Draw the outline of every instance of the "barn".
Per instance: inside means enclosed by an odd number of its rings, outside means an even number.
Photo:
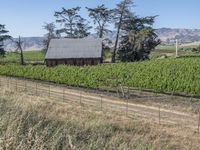
[[[55,66],[61,64],[75,65],[79,66],[88,65],[96,65],[100,63],[102,63],[103,56],[102,53],[102,39],[70,39],[66,38],[64,39],[52,39],[49,46],[48,50],[45,57],[45,62],[47,66],[52,67],[50,66]]]

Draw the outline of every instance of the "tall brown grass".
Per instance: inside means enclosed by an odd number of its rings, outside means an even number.
[[[116,113],[102,112],[96,109],[54,101],[44,97],[39,97],[27,94],[22,92],[20,93],[13,92],[7,89],[0,89],[0,149],[6,149],[11,150],[15,149],[20,150],[29,150],[58,149],[58,150],[67,149],[73,150],[80,149],[86,150],[91,149],[101,149],[99,150],[107,149],[111,149],[115,150],[119,149],[124,150],[145,149],[143,150],[153,149],[199,149],[200,145],[200,140],[199,135],[188,129],[184,129],[171,126],[160,126],[156,124],[146,122],[137,117],[130,119],[124,117]]]

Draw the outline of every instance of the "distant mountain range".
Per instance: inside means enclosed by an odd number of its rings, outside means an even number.
[[[156,30],[156,34],[157,34],[159,39],[161,39],[162,43],[165,44],[174,44],[175,39],[178,39],[181,44],[196,42],[200,41],[200,29],[180,29],[164,28],[160,28]],[[22,40],[24,43],[24,49],[29,50],[39,50],[43,49],[43,43],[44,37],[23,37]],[[8,50],[15,50],[16,48],[12,41],[6,41],[5,44],[5,49]],[[112,32],[107,34],[105,37],[111,39],[114,43],[116,33],[115,31]],[[91,37],[96,37],[96,35],[92,33]],[[15,40],[17,40],[16,38]]]
[[[200,29],[179,29],[163,28],[159,28],[161,29],[157,29],[156,32],[159,38],[160,40],[161,38],[162,43],[166,44],[170,44],[175,43],[173,42],[177,39],[180,41],[178,42],[183,44],[190,43],[191,43],[200,41]]]
[[[23,42],[23,47],[26,51],[35,50],[39,50],[43,49],[43,43],[44,37],[22,37],[21,39]],[[12,51],[16,50],[16,46],[15,45],[11,40],[8,40],[4,42],[5,46],[5,49],[8,51]],[[14,38],[15,41],[19,40],[15,38]]]

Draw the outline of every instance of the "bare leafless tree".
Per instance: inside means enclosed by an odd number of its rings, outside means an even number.
[[[22,42],[20,35],[17,41],[14,41],[13,39],[14,44],[15,42],[16,47],[17,47],[15,51],[18,53],[20,53],[20,63],[21,65],[25,65],[23,51],[23,47],[22,49],[23,45],[22,47],[23,43],[23,40]]]

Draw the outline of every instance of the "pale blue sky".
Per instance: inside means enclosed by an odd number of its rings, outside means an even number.
[[[86,6],[90,7],[94,7],[101,4],[105,4],[108,8],[112,8],[121,0],[0,0],[0,24],[5,24],[10,33],[13,37],[17,37],[18,35],[25,36],[42,36],[46,33],[42,28],[44,22],[55,22],[54,11],[60,10],[61,7],[69,8],[73,7],[78,6],[82,7],[81,14],[83,17],[87,17],[87,12],[85,9]],[[135,0],[135,6],[137,7],[133,8],[137,15],[142,16],[155,15],[159,15],[154,26],[156,28],[164,27],[179,28],[200,28],[200,0]]]

